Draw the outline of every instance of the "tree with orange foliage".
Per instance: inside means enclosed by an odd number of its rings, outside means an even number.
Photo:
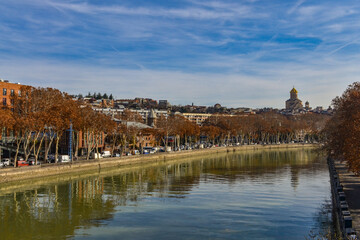
[[[12,131],[13,128],[15,123],[12,112],[7,108],[0,108],[0,140],[6,140],[3,138],[6,138],[8,132],[11,131]],[[1,159],[1,149],[0,151],[0,161]]]
[[[360,82],[355,82],[347,88],[345,92],[340,97],[336,97],[333,101],[333,103],[335,114],[328,122],[323,132],[326,134],[326,141],[325,148],[329,154],[341,160],[345,160],[349,169],[355,173],[360,175],[360,98]]]
[[[216,137],[218,137],[220,133],[220,129],[218,127],[210,125],[205,125],[200,128],[200,131],[201,135],[205,136],[214,144],[216,144]]]
[[[157,119],[156,124],[157,129],[158,127],[158,134],[163,142],[165,148],[165,152],[167,152],[167,149],[169,141],[169,137],[173,135],[175,129],[174,120],[174,116],[169,116],[167,117],[162,115]]]
[[[3,109],[4,108],[0,108],[0,137],[7,137],[6,136],[6,134],[3,136],[2,135],[3,132],[6,133],[9,130],[12,130],[13,127],[15,122],[13,118],[12,112],[7,108]]]

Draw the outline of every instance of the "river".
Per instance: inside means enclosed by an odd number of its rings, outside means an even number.
[[[72,176],[66,180],[52,181],[42,178],[42,183],[36,185],[29,181],[29,186],[9,191],[0,191],[0,239],[223,239],[305,239],[329,230],[331,225],[331,195],[327,165],[324,157],[309,149],[297,150],[278,150],[250,151],[239,153],[216,154],[210,157],[179,160],[175,162],[164,162],[126,170],[114,169],[110,172],[104,171],[92,174]]]

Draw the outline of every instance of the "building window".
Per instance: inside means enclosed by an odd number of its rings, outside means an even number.
[[[14,91],[15,93],[14,89],[11,89],[10,95],[13,96],[14,96]]]
[[[3,88],[3,95],[6,96],[7,94],[7,89],[5,88]]]
[[[11,106],[14,106],[14,99],[11,99],[10,102],[11,102]]]
[[[3,98],[3,105],[6,106],[7,104],[7,99],[5,98]]]
[[[21,96],[21,90],[18,91],[18,96]]]

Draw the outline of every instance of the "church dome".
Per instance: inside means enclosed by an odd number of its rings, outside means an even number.
[[[291,91],[289,92],[292,93],[298,93],[298,91],[293,87]]]

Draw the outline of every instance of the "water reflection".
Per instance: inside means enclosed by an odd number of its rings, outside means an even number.
[[[185,160],[170,164],[166,163],[122,173],[113,173],[109,175],[105,172],[99,175],[39,187],[35,189],[14,192],[10,194],[0,195],[0,230],[2,239],[65,239],[71,237],[89,239],[112,239],[120,233],[125,238],[145,238],[168,239],[171,235],[173,239],[191,238],[196,239],[203,238],[264,239],[283,239],[279,237],[302,233],[301,240],[309,228],[317,227],[313,215],[305,216],[306,212],[315,212],[317,197],[319,203],[329,196],[327,167],[323,157],[318,156],[309,150],[298,150],[296,151],[264,151],[217,155],[195,160]],[[281,231],[281,227],[289,227],[294,232]],[[276,213],[280,210],[288,214]],[[135,228],[138,234],[132,235]],[[315,185],[313,180],[320,180]],[[162,236],[167,231],[167,237]],[[151,211],[151,216],[146,214]],[[272,223],[273,218],[277,223]],[[173,216],[177,216],[175,221]]]

